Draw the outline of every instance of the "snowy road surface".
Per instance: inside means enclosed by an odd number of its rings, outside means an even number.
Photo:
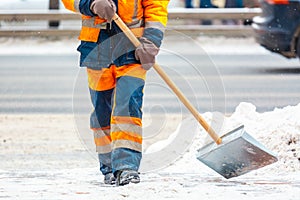
[[[254,105],[247,103],[241,103],[230,117],[226,118],[223,124],[225,133],[229,129],[241,123],[245,125],[245,130],[278,156],[278,162],[260,169],[238,177],[226,180],[196,159],[196,152],[203,144],[206,139],[206,134],[202,129],[190,130],[195,132],[195,137],[191,142],[191,146],[177,158],[176,162],[166,164],[163,168],[141,174],[141,183],[136,185],[132,184],[122,187],[109,187],[103,184],[103,177],[99,172],[95,153],[86,147],[75,129],[74,116],[70,115],[0,115],[0,199],[10,200],[19,199],[96,199],[127,199],[131,200],[142,199],[200,199],[207,200],[216,199],[229,200],[233,199],[248,200],[258,199],[287,200],[293,200],[298,199],[300,192],[300,106],[289,106],[282,109],[276,109],[272,112],[258,113]],[[164,144],[173,144],[172,134],[166,143],[159,140],[150,147],[155,146],[160,152],[164,151]],[[211,112],[203,115],[209,123],[213,120]],[[177,126],[175,117],[172,125]],[[191,117],[186,119],[194,121]],[[145,158],[148,153],[144,153]]]
[[[178,148],[177,136],[194,136],[189,140],[179,141],[179,144],[188,144],[188,148],[177,155],[175,162],[167,163],[154,159],[159,169],[141,173],[141,184],[120,187],[109,187],[103,184],[103,176],[99,173],[92,136],[88,128],[88,109],[84,105],[86,84],[81,84],[85,77],[75,78],[78,74],[77,61],[78,56],[74,51],[78,43],[73,40],[56,41],[2,39],[0,49],[0,70],[0,199],[11,200],[20,199],[24,200],[97,199],[127,199],[131,200],[142,199],[199,199],[208,200],[215,199],[230,200],[235,199],[244,200],[265,199],[280,200],[297,200],[300,195],[300,103],[299,60],[288,60],[264,50],[250,39],[200,38],[200,48],[195,46],[195,42],[177,43],[170,39],[162,52],[159,62],[178,81],[191,100],[197,106],[208,122],[217,126],[217,132],[224,133],[241,124],[245,124],[245,130],[278,156],[278,162],[242,176],[226,180],[196,159],[196,152],[207,140],[207,135],[187,112],[182,111],[180,104],[168,89],[150,71],[147,84],[150,96],[145,98],[146,109],[144,122],[144,160],[150,156],[150,152],[164,153],[167,145]],[[197,126],[176,133],[176,128],[186,121]],[[222,116],[225,101],[227,110],[227,116]],[[216,110],[220,113],[205,112]],[[186,68],[180,68],[185,62]],[[214,100],[221,100],[216,105]]]
[[[113,200],[128,199],[145,199],[149,200],[172,199],[180,199],[205,200],[218,199],[229,200],[233,199],[244,200],[264,200],[268,199],[277,200],[295,200],[299,198],[300,186],[299,176],[287,176],[275,177],[271,175],[268,177],[253,177],[241,178],[233,180],[225,180],[219,177],[199,172],[198,174],[176,173],[161,173],[141,174],[141,184],[119,187],[104,186],[98,172],[95,168],[81,168],[75,169],[48,171],[42,171],[0,172],[0,199],[25,199],[61,200],[66,199],[88,199],[92,200],[101,199],[109,199]]]

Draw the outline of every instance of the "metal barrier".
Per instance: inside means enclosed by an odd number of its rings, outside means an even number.
[[[192,9],[178,8],[169,9],[169,16],[168,14],[169,22],[167,32],[172,33],[170,32],[178,31],[190,35],[208,34],[217,35],[236,35],[251,36],[253,32],[250,26],[236,25],[197,25],[194,23],[201,23],[197,20],[222,20],[227,19],[244,20],[251,19],[255,16],[260,15],[262,9],[258,8],[218,8],[216,9],[212,8],[204,9],[196,8]],[[81,15],[63,10],[0,10],[0,21],[9,22],[47,21],[71,21],[69,20],[77,21],[81,20]],[[0,37],[13,36],[75,36],[79,34],[80,26],[77,26],[65,28],[59,27],[54,29],[47,27],[31,27],[29,26],[25,28],[16,26],[2,27],[0,25]]]

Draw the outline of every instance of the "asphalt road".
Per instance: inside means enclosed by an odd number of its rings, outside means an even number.
[[[165,51],[159,56],[158,61],[161,65],[196,107],[200,112],[217,111],[224,113],[232,113],[240,102],[249,102],[255,105],[259,112],[270,111],[277,107],[283,107],[289,105],[297,105],[300,101],[300,62],[295,59],[289,60],[275,54],[269,53],[262,54],[254,50],[243,53],[228,53],[206,54],[202,52],[186,51],[181,54]],[[46,55],[34,54],[0,55],[0,113],[64,113],[81,112],[86,113],[90,112],[90,106],[85,74],[85,69],[78,69],[78,55],[74,53],[63,55],[56,54]],[[148,74],[145,92],[144,111],[154,113],[170,113],[187,112],[186,110],[170,90],[152,69]]]

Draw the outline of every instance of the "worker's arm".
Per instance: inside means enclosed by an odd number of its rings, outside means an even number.
[[[168,18],[168,13],[167,9],[169,1],[170,0],[143,0],[142,3],[144,10],[145,29],[143,37],[145,37],[152,42],[158,47],[160,47],[163,36],[164,30],[166,26]]]
[[[167,8],[169,1],[167,0],[163,0],[159,1],[155,0],[143,0],[142,3],[144,10],[144,15],[145,27],[143,35],[140,39],[141,44],[137,47],[135,51],[135,55],[136,59],[140,61],[144,69],[149,70],[153,66],[155,62],[155,58],[159,51],[163,37],[165,28],[167,23]]]

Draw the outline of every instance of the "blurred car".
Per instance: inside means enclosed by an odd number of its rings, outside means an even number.
[[[288,58],[300,57],[300,0],[260,0],[261,7],[262,11],[262,15],[253,18],[252,26],[255,32],[256,41],[270,51],[278,53]]]

